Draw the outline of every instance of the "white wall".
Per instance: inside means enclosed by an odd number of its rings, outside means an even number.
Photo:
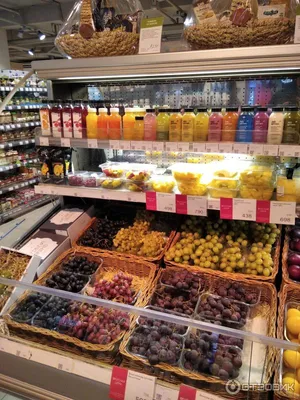
[[[8,46],[6,30],[4,30],[0,29],[0,69],[11,69],[10,66],[10,60]]]

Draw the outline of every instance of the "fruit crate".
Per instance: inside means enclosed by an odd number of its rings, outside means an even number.
[[[222,278],[226,279],[227,278],[232,279],[251,280],[259,282],[260,281],[274,283],[279,270],[279,266],[281,246],[281,238],[282,230],[280,226],[281,232],[272,251],[273,267],[272,274],[267,277],[260,275],[252,275],[235,272],[226,272],[218,270],[215,270],[194,265],[188,268],[192,270],[201,272]],[[187,265],[168,260],[164,256],[164,261],[167,267],[167,268],[171,266],[183,268],[187,268]],[[177,232],[172,242],[168,247],[169,249],[177,244],[176,243],[181,239],[181,234]]]
[[[159,363],[151,366],[148,360],[130,352],[128,345],[131,337],[134,331],[139,325],[139,318],[136,323],[125,335],[120,346],[120,351],[123,357],[123,363],[126,367],[153,374],[169,382],[175,382],[179,381],[200,388],[209,388],[216,393],[226,397],[225,383],[216,377],[184,370],[178,365],[169,365],[166,363]],[[248,281],[250,280],[232,279],[227,278],[226,282],[233,284],[237,282],[241,285],[245,285],[249,293],[256,293],[259,303],[254,304],[249,309],[251,319],[258,315],[264,314],[264,318],[268,319],[268,330],[267,335],[271,337],[275,337],[275,326],[277,306],[277,295],[275,287],[271,283]],[[275,366],[274,362],[276,354],[275,350],[271,348],[266,348],[266,355],[263,381],[268,384],[273,374]],[[212,290],[220,285],[218,277],[207,274],[204,274],[195,268],[191,271],[200,276],[204,281],[206,280]],[[263,398],[265,394],[254,392],[249,398]],[[182,268],[169,267],[172,268],[172,273],[181,272]],[[163,281],[163,276],[164,272],[162,270],[159,282]],[[242,392],[240,398],[248,398]],[[186,268],[190,273],[190,268]],[[239,345],[240,349],[244,345]],[[189,328],[188,332],[192,331]]]
[[[110,362],[117,356],[119,343],[125,332],[131,325],[135,317],[128,315],[128,328],[124,327],[116,337],[108,343],[104,344],[97,344],[85,340],[88,333],[83,337],[79,337],[70,336],[70,332],[64,333],[67,327],[74,327],[72,316],[68,313],[65,319],[61,324],[62,329],[56,328],[52,330],[33,325],[33,321],[41,310],[40,308],[35,315],[25,322],[18,322],[13,319],[13,314],[22,301],[24,301],[31,293],[25,292],[3,317],[5,320],[11,333],[17,336],[35,341],[46,343],[51,346],[63,350],[72,351],[77,354],[88,353],[95,354],[97,359]],[[102,258],[104,262],[103,268],[128,272],[140,277],[140,281],[144,282],[143,291],[140,290],[136,305],[142,307],[146,305],[156,283],[155,272],[156,274],[156,265],[139,260],[129,260],[119,255],[115,256],[108,255],[99,257],[99,254],[87,254],[80,250],[76,249],[70,249],[59,257],[56,261],[34,284],[44,285],[47,279],[54,273],[60,270],[62,263],[74,256],[84,256],[90,261],[101,263],[95,274],[102,272]],[[74,310],[81,316],[85,315],[82,311]],[[98,309],[92,308],[91,313],[96,313]],[[79,304],[74,302],[74,307],[80,307]]]
[[[282,269],[283,281],[288,284],[294,285],[298,287],[298,291],[300,288],[300,281],[298,282],[290,278],[288,270],[289,265],[288,264],[288,260],[289,254],[298,252],[290,250],[289,246],[290,242],[289,233],[289,229],[287,229],[285,235],[284,244],[282,254]]]
[[[286,340],[285,335],[286,331],[285,326],[287,304],[291,303],[298,303],[300,306],[300,291],[298,286],[290,284],[283,282],[279,295],[278,315],[277,320],[277,338],[282,340]],[[276,365],[274,381],[275,384],[280,384],[282,381],[282,375],[281,377],[282,367],[281,363],[282,361],[281,352],[282,351],[278,350],[276,356]],[[283,389],[276,391],[274,398],[278,400],[296,399],[300,399],[300,396],[290,394]]]
[[[107,255],[122,255],[125,259],[132,260],[130,259],[141,260],[153,263],[160,263],[166,251],[169,249],[176,234],[177,231],[171,230],[166,238],[165,244],[163,250],[155,257],[148,257],[138,256],[126,253],[121,253],[113,250],[112,246],[112,250],[90,247],[82,246],[80,243],[81,238],[85,233],[87,231],[91,228],[95,227],[97,222],[97,218],[93,218],[88,226],[80,233],[78,237],[73,244],[73,246],[84,251],[88,253],[91,252],[97,252],[101,257]]]

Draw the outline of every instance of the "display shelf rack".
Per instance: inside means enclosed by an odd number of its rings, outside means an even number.
[[[0,172],[4,172],[18,168],[23,165],[34,163],[36,163],[40,160],[37,158],[31,158],[29,159],[19,160],[18,163],[16,163],[5,165],[1,165],[0,168]]]
[[[8,221],[18,217],[24,214],[44,205],[48,203],[54,199],[50,196],[42,196],[44,197],[38,199],[32,200],[25,204],[19,206],[7,211],[0,214],[0,224],[2,224]]]
[[[29,144],[35,144],[35,139],[24,139],[26,138],[22,139],[0,143],[0,149],[4,149],[11,148],[19,146],[21,146]]]
[[[27,122],[17,123],[1,124],[0,127],[0,131],[9,131],[17,129],[25,128],[34,127],[40,126],[40,121],[29,121]]]
[[[39,179],[37,178],[33,178],[28,180],[12,184],[7,186],[1,187],[0,188],[0,195],[3,194],[17,190],[39,182]]]
[[[108,140],[86,139],[64,138],[60,138],[48,136],[36,136],[36,144],[40,146],[49,146],[66,147],[83,148],[106,149],[110,148],[110,144]]]
[[[6,106],[5,110],[8,111],[13,111],[20,110],[24,111],[31,110],[36,110],[41,108],[42,106],[42,104],[29,104],[23,105],[23,104],[21,105],[12,105]]]
[[[18,91],[31,92],[47,92],[47,88],[39,87],[22,87],[18,89],[20,90]],[[3,92],[9,92],[13,90],[14,88],[14,86],[0,86],[0,91]]]

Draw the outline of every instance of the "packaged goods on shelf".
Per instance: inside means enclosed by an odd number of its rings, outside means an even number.
[[[173,178],[168,176],[152,176],[150,183],[151,187],[150,191],[151,190],[152,190],[156,192],[167,193],[172,193],[175,187],[175,182]]]
[[[238,179],[234,178],[213,178],[208,187],[208,193],[210,197],[215,198],[234,198],[238,197],[239,189],[239,184]]]
[[[276,197],[277,201],[296,202],[297,204],[300,200],[300,172],[298,169],[294,170],[291,168],[284,168],[277,172]]]
[[[240,197],[245,198],[260,200],[271,200],[275,186],[275,166],[273,165],[262,164],[252,163],[244,163],[247,164],[243,167],[239,177],[240,185]]]
[[[100,164],[99,166],[104,174],[108,177],[111,178],[119,178],[124,177],[124,170],[125,166],[124,163],[120,163],[108,162],[104,164]]]

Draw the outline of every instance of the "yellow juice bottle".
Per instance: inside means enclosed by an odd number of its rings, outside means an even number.
[[[182,116],[179,109],[171,109],[170,112],[171,112],[169,120],[169,141],[176,142],[178,142],[182,140]]]
[[[169,139],[169,113],[168,115],[169,110],[165,109],[159,109],[159,113],[156,120],[157,122],[157,140],[160,141],[168,141]]]
[[[140,141],[144,140],[144,117],[142,116],[136,116],[135,118],[134,135],[134,140]]]
[[[190,108],[189,109],[185,109],[185,112],[182,118],[182,141],[185,142],[193,142],[194,136],[194,129],[195,117],[194,110]]]
[[[195,118],[194,131],[194,141],[197,142],[202,142],[207,141],[208,137],[209,123],[209,113],[208,115],[207,110],[204,106],[203,108],[198,108],[198,113]]]
[[[97,137],[98,131],[98,117],[96,113],[96,108],[89,108],[88,110],[88,114],[86,118],[87,134],[87,138],[94,139],[98,138]]]

